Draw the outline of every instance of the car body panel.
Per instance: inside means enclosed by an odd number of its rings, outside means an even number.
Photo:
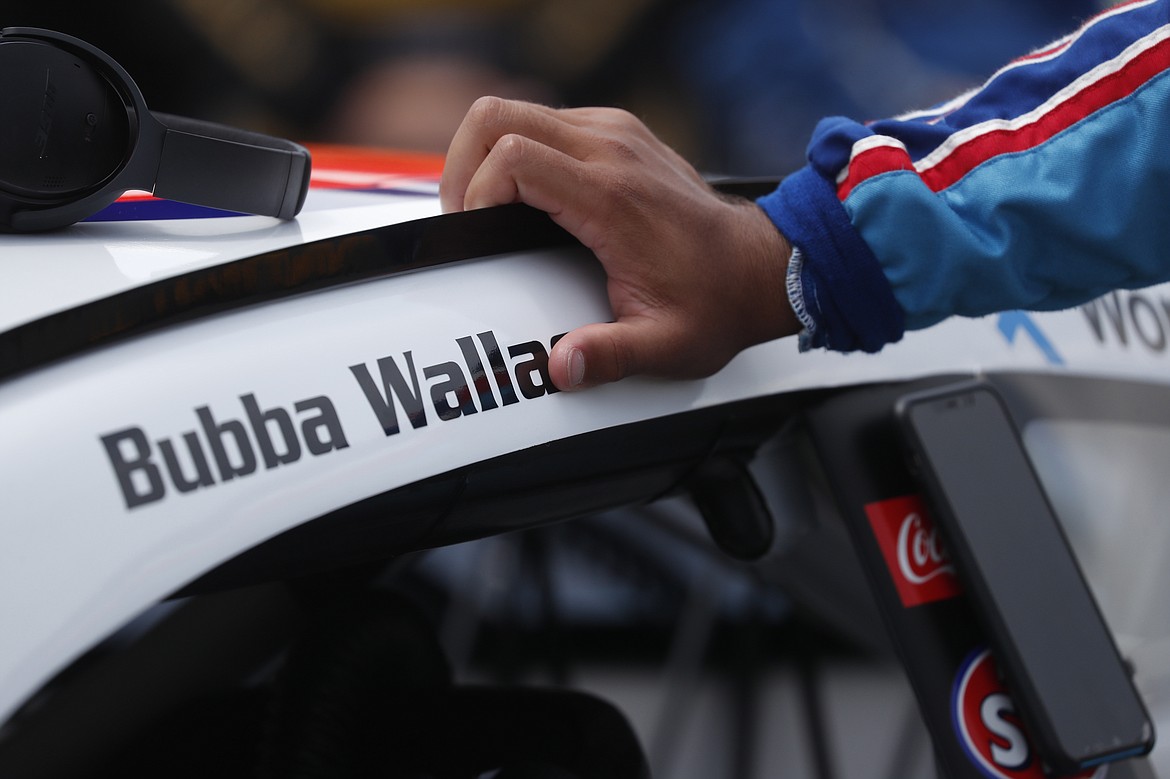
[[[748,348],[714,377],[689,382],[636,378],[583,393],[551,393],[542,365],[553,338],[575,327],[610,318],[601,269],[582,247],[559,246],[501,253],[299,291],[294,285],[271,299],[162,322],[107,342],[78,344],[73,353],[0,379],[0,539],[0,623],[8,626],[0,643],[0,722],[7,718],[57,672],[135,615],[245,550],[331,511],[472,464],[611,428],[788,393],[941,374],[1020,371],[1112,376],[1167,383],[1165,288],[1116,295],[1070,311],[954,320],[907,337],[879,354],[800,353],[795,338]],[[99,305],[117,307],[119,297],[167,279],[231,268],[250,257],[437,216],[435,170],[395,173],[392,159],[360,155],[317,170],[304,213],[292,223],[244,216],[88,222],[53,235],[0,236],[0,338],[50,317]],[[177,480],[165,461],[164,448],[177,452]]]

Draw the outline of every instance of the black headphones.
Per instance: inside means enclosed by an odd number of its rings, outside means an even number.
[[[310,155],[304,147],[286,140],[193,119],[150,112],[138,87],[120,65],[95,47],[71,36],[42,29],[13,27],[0,30],[0,231],[28,232],[63,227],[92,215],[131,189],[146,190],[160,197],[214,208],[291,219],[302,208],[309,183]]]

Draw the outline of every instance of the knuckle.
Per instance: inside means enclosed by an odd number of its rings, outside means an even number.
[[[474,126],[482,128],[491,128],[505,125],[512,112],[510,102],[502,98],[491,96],[484,96],[475,100],[467,114],[467,121]]]
[[[523,136],[513,133],[508,133],[499,138],[492,150],[493,155],[502,166],[513,167],[522,162],[529,150],[529,140]]]
[[[612,121],[617,133],[628,140],[632,144],[637,144],[643,147],[652,146],[659,143],[657,136],[643,120],[628,111],[621,109],[614,109]]]
[[[603,109],[603,115],[608,123],[618,128],[629,130],[637,129],[644,126],[641,120],[628,110],[616,107],[608,107]]]
[[[598,143],[606,157],[614,159],[620,164],[636,163],[641,157],[638,149],[626,137],[619,135],[602,137]]]

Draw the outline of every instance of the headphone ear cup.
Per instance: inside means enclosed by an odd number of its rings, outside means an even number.
[[[90,61],[50,42],[19,38],[0,41],[0,73],[4,73],[4,89],[0,90],[0,188],[16,198],[45,206],[64,199],[73,199],[101,186],[122,169],[130,155],[133,118],[122,95],[105,74]]]

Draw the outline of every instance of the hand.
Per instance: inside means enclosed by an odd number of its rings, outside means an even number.
[[[577,389],[614,381],[633,374],[688,378],[711,375],[745,347],[800,330],[789,304],[784,281],[790,246],[759,207],[749,201],[721,196],[685,161],[626,111],[603,108],[555,109],[528,103],[481,97],[472,107],[451,142],[440,188],[444,212],[522,202],[542,210],[594,253],[608,274],[607,290],[615,322],[584,325],[562,337],[550,355],[550,376],[559,389]]]

